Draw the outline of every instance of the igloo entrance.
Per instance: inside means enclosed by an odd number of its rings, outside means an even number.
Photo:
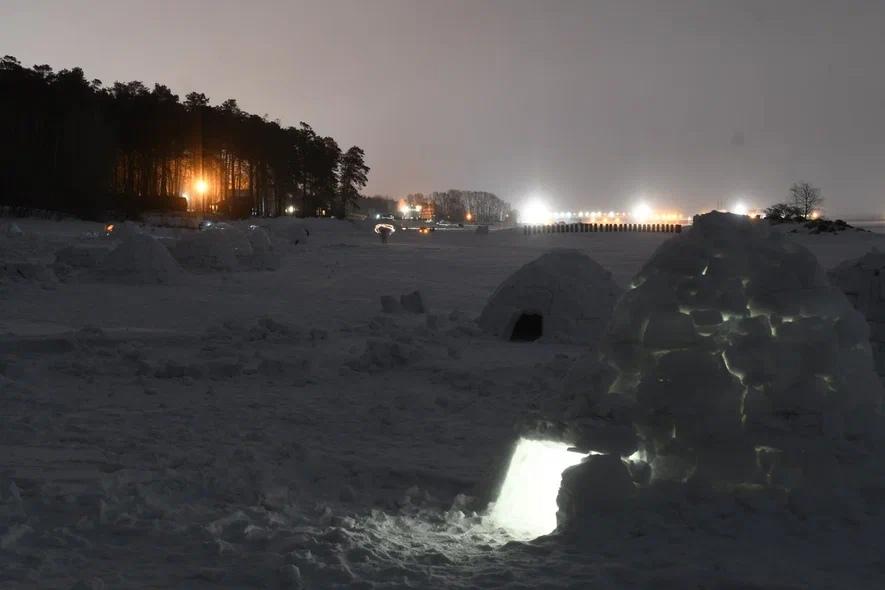
[[[523,312],[517,319],[511,332],[510,341],[521,342],[529,342],[537,340],[543,336],[543,315],[537,313]]]
[[[530,539],[554,532],[557,525],[557,497],[561,485],[563,472],[568,468],[579,463],[589,455],[570,450],[570,446],[563,442],[520,438],[512,455],[500,493],[489,513],[489,517],[495,525],[507,530],[514,537]]]

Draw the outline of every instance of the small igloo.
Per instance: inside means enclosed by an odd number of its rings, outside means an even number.
[[[870,339],[877,371],[881,379],[885,379],[885,254],[874,248],[862,257],[845,261],[829,272],[831,281],[843,291],[852,305],[866,317],[870,328]]]
[[[173,284],[182,281],[185,273],[164,245],[148,234],[132,233],[124,238],[108,255],[103,258],[96,269],[96,278],[113,282],[140,284]]]
[[[714,212],[696,217],[690,230],[663,243],[635,278],[618,303],[600,347],[603,361],[616,369],[607,388],[583,392],[570,419],[569,439],[581,449],[623,457],[636,485],[660,482],[684,482],[719,490],[747,483],[822,498],[885,484],[878,456],[882,451],[883,388],[874,371],[867,324],[838,288],[832,286],[817,260],[807,249],[749,217]],[[596,460],[592,455],[563,478],[559,501],[561,519],[579,518]]]
[[[608,271],[585,254],[572,249],[556,249],[525,265],[509,277],[497,288],[484,308],[478,321],[483,330],[502,338],[517,341],[532,341],[542,337],[568,343],[592,344],[597,342],[609,319],[615,303],[621,292]]]
[[[245,260],[253,255],[253,249],[249,239],[245,233],[230,225],[222,222],[211,225],[207,229],[192,233],[179,241],[172,249],[172,253],[177,261],[184,267],[193,271],[230,271],[237,270],[241,259]]]

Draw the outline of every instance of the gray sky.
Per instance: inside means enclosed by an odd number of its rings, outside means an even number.
[[[678,206],[688,212],[737,199],[761,205],[783,198],[791,182],[804,179],[823,188],[830,214],[885,213],[885,1],[751,0],[589,0],[581,1],[465,0],[244,1],[0,0],[0,52],[15,55],[26,64],[47,63],[56,68],[82,66],[90,78],[166,83],[182,95],[194,88],[207,93],[215,104],[234,96],[243,108],[293,125],[303,119],[344,146],[362,145],[372,169],[366,193],[400,194],[454,188],[490,190],[518,205],[530,192],[543,191],[557,208],[627,208],[641,193],[654,204]]]

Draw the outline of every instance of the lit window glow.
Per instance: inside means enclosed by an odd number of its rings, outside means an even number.
[[[528,539],[551,533],[556,527],[557,498],[564,470],[581,462],[587,455],[567,450],[570,446],[563,442],[533,440],[520,438],[510,462],[500,494],[489,514],[491,520],[495,525],[505,529],[515,537]]]

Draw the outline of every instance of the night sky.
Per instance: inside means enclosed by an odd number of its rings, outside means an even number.
[[[455,188],[492,191],[517,205],[535,191],[547,196],[554,208],[589,209],[626,208],[638,199],[691,212],[740,199],[757,206],[785,198],[790,183],[803,179],[822,188],[830,215],[885,214],[885,1],[756,1],[524,1],[518,0],[356,1],[73,1],[0,0],[0,52],[18,57],[25,65],[48,63],[57,69],[81,65],[90,78],[166,83],[182,96],[190,90],[205,91],[215,105],[232,96],[247,110],[292,124],[304,121],[343,144],[364,147],[371,170],[365,193],[397,195]]]

